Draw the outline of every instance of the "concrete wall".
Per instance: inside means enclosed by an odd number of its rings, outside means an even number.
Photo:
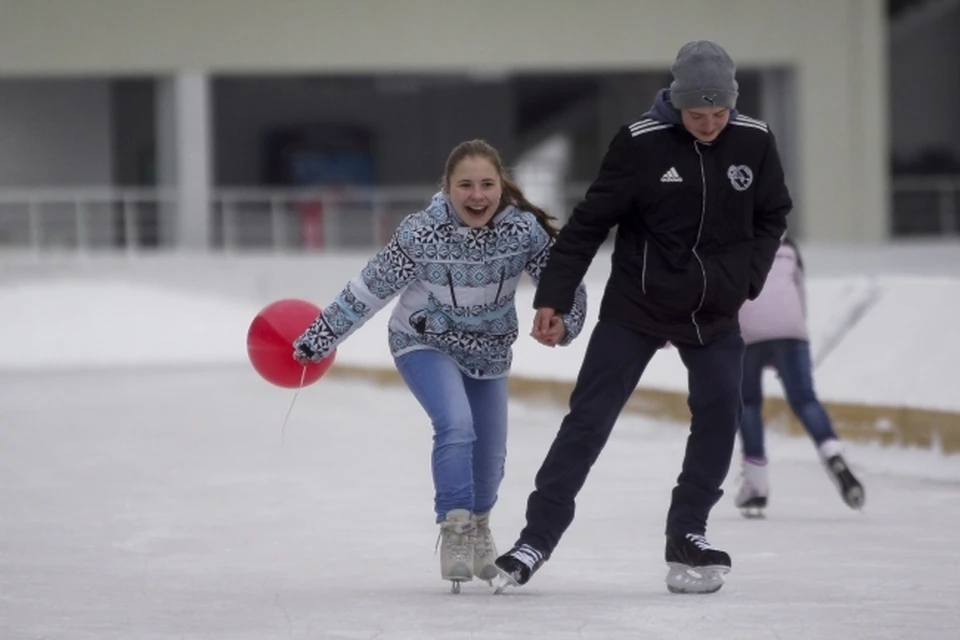
[[[633,0],[488,0],[482,3],[463,0],[427,0],[277,1],[267,6],[256,0],[172,0],[134,3],[127,0],[88,0],[82,3],[9,0],[0,25],[0,75],[50,75],[99,73],[138,75],[198,69],[222,73],[278,72],[467,71],[497,73],[506,70],[661,69],[668,66],[680,45],[692,38],[712,38],[724,44],[743,67],[791,67],[798,73],[800,98],[796,134],[805,235],[812,240],[878,241],[887,234],[886,21],[881,0],[722,0],[679,0],[669,3],[644,3]]]

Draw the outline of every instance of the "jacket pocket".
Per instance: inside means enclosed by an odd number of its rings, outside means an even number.
[[[630,287],[634,295],[642,298],[644,307],[655,309],[661,316],[680,317],[686,316],[697,307],[700,301],[704,283],[702,272],[698,263],[692,257],[683,265],[674,265],[661,254],[656,242],[646,239],[642,243],[638,242],[636,250],[632,257],[631,271],[634,277]]]
[[[724,316],[736,316],[747,298],[749,290],[749,266],[750,256],[748,251],[729,253],[711,258],[707,264],[707,293],[705,306],[712,312]]]

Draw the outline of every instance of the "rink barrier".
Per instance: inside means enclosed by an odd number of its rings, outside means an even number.
[[[938,450],[950,454],[960,453],[960,413],[909,408],[822,401],[830,416],[836,432],[841,439],[892,447],[907,447]],[[661,390],[640,387],[633,393],[625,408],[626,412],[654,419],[687,423],[690,418],[685,392]],[[544,403],[562,410],[567,408],[574,382],[531,378],[515,374],[510,377],[510,399]],[[402,379],[396,369],[335,363],[326,375],[341,379],[357,379],[383,386],[404,386]],[[800,423],[792,414],[784,399],[769,396],[764,402],[764,417],[768,429],[800,436],[805,433]]]

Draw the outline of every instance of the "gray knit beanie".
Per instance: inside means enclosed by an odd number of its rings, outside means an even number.
[[[735,108],[738,95],[738,84],[735,79],[736,65],[724,49],[714,42],[702,40],[687,43],[681,48],[671,69],[674,80],[670,87],[671,102],[678,109],[709,106]]]

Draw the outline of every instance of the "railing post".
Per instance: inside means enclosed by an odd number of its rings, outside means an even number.
[[[283,249],[282,245],[283,235],[283,228],[278,199],[277,195],[271,195],[269,200],[270,204],[271,228],[272,242],[274,253],[281,253]]]
[[[38,256],[40,255],[42,246],[42,226],[40,216],[39,204],[36,199],[31,197],[28,203],[28,226],[29,240],[33,253]]]
[[[340,217],[341,207],[337,206],[342,198],[331,197],[331,192],[323,189],[320,193],[320,199],[322,210],[322,219],[321,223],[322,235],[321,251],[326,252],[332,249],[339,248],[337,244],[340,240]]]
[[[379,247],[385,244],[384,235],[384,215],[381,199],[376,191],[371,194],[372,216],[372,239],[374,247]]]
[[[86,226],[86,207],[84,202],[79,198],[74,201],[75,209],[75,217],[77,240],[77,252],[82,255],[88,252],[89,235]]]
[[[135,253],[134,248],[137,244],[134,237],[136,233],[136,223],[132,206],[131,198],[126,195],[122,197],[122,211],[124,242],[124,249],[128,256],[132,256]]]
[[[957,235],[960,230],[960,225],[958,225],[958,214],[956,204],[955,191],[954,186],[947,181],[944,181],[939,184],[939,215],[942,235]]]
[[[224,229],[223,228],[224,246],[224,250],[227,254],[233,251],[237,242],[237,222],[235,218],[235,210],[232,201],[228,198],[224,198],[222,202],[222,214]]]

